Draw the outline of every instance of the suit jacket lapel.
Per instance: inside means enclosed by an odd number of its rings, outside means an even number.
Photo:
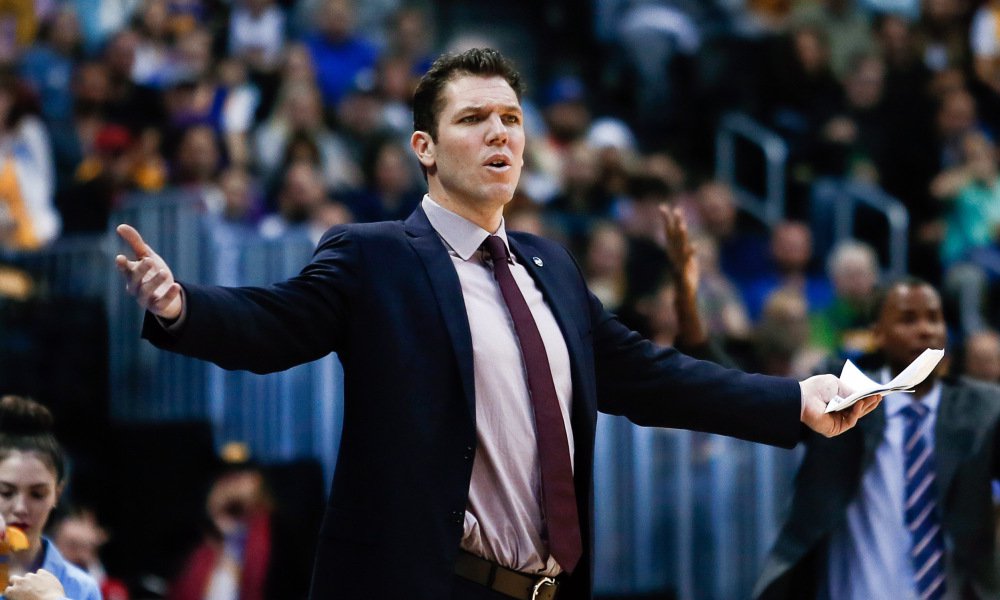
[[[475,423],[475,391],[472,340],[464,299],[458,275],[445,246],[431,225],[422,209],[418,207],[407,220],[404,225],[410,243],[422,261],[428,276],[444,322],[449,335],[458,365],[467,407],[471,420]]]
[[[977,406],[966,397],[958,387],[943,383],[935,428],[935,461],[937,485],[940,506],[945,506],[947,494],[959,464],[971,449],[975,438],[975,424],[979,411]]]

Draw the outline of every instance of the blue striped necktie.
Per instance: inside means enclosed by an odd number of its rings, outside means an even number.
[[[915,589],[920,600],[935,600],[943,597],[946,589],[945,574],[945,548],[936,494],[934,454],[927,440],[927,429],[931,422],[926,419],[930,408],[915,400],[900,410],[906,419],[904,433],[905,502],[904,509],[905,524],[912,537],[910,556],[913,565]]]

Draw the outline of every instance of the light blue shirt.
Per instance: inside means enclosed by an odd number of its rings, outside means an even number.
[[[42,538],[44,559],[40,568],[50,572],[59,580],[63,587],[65,600],[102,600],[102,596],[96,583],[88,574],[78,567],[68,562],[48,539]],[[0,599],[6,598],[0,594]]]
[[[932,451],[934,447],[934,426],[942,388],[939,381],[922,399],[906,393],[888,394],[883,401],[887,421],[883,439],[876,450],[874,459],[863,474],[858,494],[847,507],[845,520],[832,532],[829,548],[828,565],[825,582],[821,582],[819,598],[826,600],[916,600],[916,594],[913,582],[913,569],[909,554],[912,543],[910,534],[906,527],[903,508],[905,492],[903,439],[906,418],[901,414],[902,408],[911,402],[920,401],[931,410],[924,422],[923,433]],[[889,381],[889,371],[882,370],[881,381]]]

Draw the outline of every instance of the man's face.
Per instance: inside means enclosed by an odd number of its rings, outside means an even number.
[[[418,147],[418,157],[427,170],[431,191],[445,197],[435,200],[458,204],[479,212],[499,209],[511,199],[516,188],[522,167],[525,142],[522,111],[514,89],[501,77],[460,76],[447,84],[443,91],[443,108],[438,116],[437,140],[425,138],[426,148],[423,152]]]
[[[941,300],[936,290],[926,285],[905,285],[898,285],[889,291],[875,326],[875,339],[893,370],[900,370],[914,360],[927,348],[943,349],[946,339],[946,329],[943,316]]]

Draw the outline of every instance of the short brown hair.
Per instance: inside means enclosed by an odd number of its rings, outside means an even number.
[[[438,118],[443,107],[442,102],[443,89],[448,82],[461,75],[489,77],[497,76],[505,79],[520,101],[524,88],[521,77],[514,65],[497,50],[490,48],[475,48],[458,54],[442,54],[432,65],[428,71],[420,80],[413,97],[413,122],[415,131],[426,131],[436,142]]]

